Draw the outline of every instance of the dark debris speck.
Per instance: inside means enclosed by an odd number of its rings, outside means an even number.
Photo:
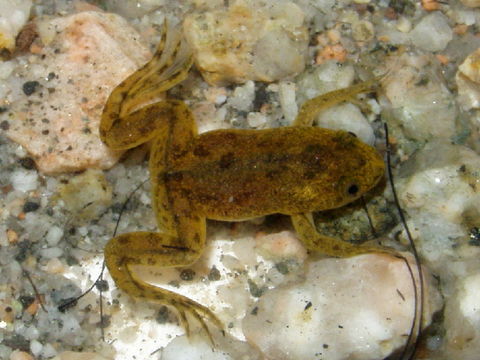
[[[98,280],[95,284],[96,288],[100,291],[107,291],[109,288],[108,282],[105,280]]]
[[[480,246],[480,228],[478,227],[474,227],[470,229],[469,238],[470,236],[469,245],[476,246]]]
[[[41,84],[37,81],[28,81],[24,83],[22,88],[25,95],[29,96],[33,94],[36,90],[36,88]]]
[[[29,212],[33,212],[39,209],[40,205],[39,203],[31,201],[27,201],[24,205],[23,208],[23,212],[27,213]]]
[[[289,269],[288,264],[284,261],[283,261],[275,264],[275,268],[283,275],[285,275],[289,273]]]
[[[9,130],[10,126],[10,124],[7,120],[3,120],[5,121],[0,122],[0,129],[1,129],[5,131]]]
[[[211,281],[216,281],[220,280],[221,276],[220,271],[215,267],[217,266],[213,265],[208,275],[208,279]]]
[[[168,322],[169,322],[170,314],[170,312],[167,306],[161,306],[157,313],[155,318],[158,323],[160,324],[164,324]]]
[[[257,298],[262,296],[266,289],[266,287],[259,287],[255,282],[250,279],[248,279],[249,291],[252,296]]]
[[[26,158],[22,158],[18,161],[20,165],[24,168],[28,170],[32,170],[36,168],[35,162],[32,158],[28,157],[24,157]]]
[[[180,278],[185,281],[190,281],[194,279],[195,275],[195,271],[191,269],[183,269],[180,274]]]
[[[21,296],[20,295],[19,299],[18,299],[24,309],[31,305],[34,302],[35,298],[36,297],[25,295]]]

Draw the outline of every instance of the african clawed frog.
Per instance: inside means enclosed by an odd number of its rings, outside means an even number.
[[[348,100],[357,94],[371,89],[373,82],[360,84],[349,88],[335,91],[308,101],[303,105],[293,126],[273,129],[255,130],[236,129],[212,131],[198,135],[192,113],[183,101],[175,100],[154,101],[164,92],[185,78],[192,63],[191,53],[178,32],[170,30],[164,32],[156,53],[150,62],[126,79],[112,92],[104,109],[100,127],[101,138],[111,149],[128,149],[152,140],[149,164],[152,192],[152,202],[160,232],[136,232],[119,235],[109,241],[105,249],[106,264],[116,284],[130,295],[168,304],[176,308],[188,333],[187,313],[198,319],[207,332],[204,316],[221,327],[219,320],[209,309],[190,299],[170,291],[153,286],[143,281],[131,270],[132,265],[173,266],[185,266],[197,261],[205,246],[206,236],[206,219],[227,220],[240,220],[276,213],[290,215],[297,234],[309,250],[340,257],[381,250],[375,247],[357,246],[319,234],[312,221],[311,212],[337,208],[353,201],[375,186],[384,173],[384,162],[375,149],[363,143],[349,132],[311,127],[312,120],[319,111],[333,104]]]

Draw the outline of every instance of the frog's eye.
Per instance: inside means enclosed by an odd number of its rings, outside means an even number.
[[[354,137],[356,137],[358,136],[354,133],[350,131],[348,131],[348,135],[349,134]]]
[[[353,183],[349,185],[347,189],[347,193],[352,196],[356,196],[358,194],[359,190],[359,186],[357,184]]]

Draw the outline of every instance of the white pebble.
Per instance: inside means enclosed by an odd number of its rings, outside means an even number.
[[[229,104],[238,110],[243,111],[247,111],[251,108],[255,95],[255,86],[253,81],[247,81],[244,85],[236,87],[234,91],[233,95],[228,101]]]
[[[11,174],[10,180],[14,189],[19,191],[26,192],[37,189],[38,183],[38,175],[36,171],[32,170],[18,169]]]
[[[265,115],[259,112],[252,112],[247,115],[247,121],[250,127],[254,128],[258,128],[264,126],[266,123],[267,119]]]
[[[460,300],[460,308],[463,315],[473,323],[478,323],[480,320],[480,274],[476,274],[466,277],[463,281],[463,295]]]
[[[409,19],[405,17],[400,17],[397,22],[396,24],[396,28],[403,33],[407,33],[411,31],[412,27],[412,23],[411,23],[410,19]]]
[[[0,62],[0,79],[7,79],[11,74],[15,67],[15,65],[13,61],[2,61],[4,62]]]
[[[288,123],[292,123],[295,119],[297,115],[298,111],[298,107],[296,101],[296,84],[291,82],[281,82],[279,85],[279,97],[280,103],[284,116]]]
[[[32,340],[30,343],[30,350],[33,355],[37,357],[39,356],[42,350],[43,346],[41,343],[36,340]]]
[[[425,16],[414,28],[411,32],[411,39],[414,45],[426,51],[441,51],[445,49],[447,45],[453,37],[453,33],[448,22],[446,17],[440,12],[434,12]]]
[[[48,231],[46,236],[46,240],[49,245],[52,246],[56,246],[63,236],[64,233],[62,229],[57,226],[52,226]]]
[[[321,127],[333,129],[339,129],[352,132],[365,143],[372,145],[374,144],[375,136],[372,128],[365,117],[358,108],[358,107],[350,103],[346,103],[341,105],[329,108],[321,112],[317,120],[317,124]]]
[[[382,359],[405,343],[405,336],[410,330],[414,305],[414,295],[410,274],[403,261],[389,256],[373,254],[343,259],[324,259],[310,263],[304,283],[285,286],[277,288],[264,294],[254,306],[255,312],[249,312],[243,322],[243,330],[248,341],[261,350],[266,358],[280,360],[321,359],[337,360],[352,359]],[[425,309],[425,322],[430,322],[432,312],[441,308],[440,297],[436,291],[427,285],[426,292],[433,300]]]
[[[48,248],[40,250],[40,253],[42,257],[49,259],[53,258],[57,258],[61,256],[63,254],[63,250],[61,248],[55,247],[51,247],[53,248]]]
[[[0,49],[6,48],[12,51],[15,47],[15,38],[28,19],[32,2],[31,0],[0,0]]]

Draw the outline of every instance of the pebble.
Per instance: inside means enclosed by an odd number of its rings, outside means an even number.
[[[104,14],[97,12],[84,12],[69,16],[37,21],[42,46],[39,53],[28,58],[30,63],[23,85],[24,94],[14,101],[5,113],[0,114],[0,119],[9,122],[9,129],[5,132],[8,137],[25,147],[37,164],[39,171],[49,174],[70,171],[78,171],[89,167],[109,168],[118,160],[120,153],[109,150],[98,138],[98,127],[102,109],[107,97],[116,85],[148,59],[150,54],[147,48],[139,41],[140,36],[125,20],[115,14]],[[51,78],[48,74],[54,74]]]
[[[397,189],[403,207],[409,214],[411,229],[415,229],[415,241],[424,261],[441,280],[442,291],[445,295],[444,323],[445,333],[440,349],[447,359],[477,360],[480,349],[480,310],[478,282],[480,278],[480,266],[478,262],[480,249],[476,244],[471,242],[472,229],[479,225],[480,201],[480,155],[467,147],[453,144],[447,139],[437,139],[415,153],[400,169],[401,180],[397,182]]]
[[[31,191],[36,189],[38,185],[38,176],[37,172],[33,170],[18,169],[12,173],[10,177],[10,181],[15,190],[26,192]]]
[[[53,360],[109,360],[97,354],[92,352],[80,352],[66,351],[59,354],[52,359]]]
[[[350,103],[346,103],[325,110],[320,113],[316,121],[317,126],[333,129],[349,131],[353,133],[364,142],[373,146],[375,140],[375,136],[372,127],[366,118],[357,106]]]
[[[60,184],[58,187],[58,192],[66,207],[72,214],[75,219],[83,220],[89,220],[97,218],[100,214],[104,212],[111,203],[112,199],[112,189],[106,179],[104,174],[101,170],[89,169],[82,174],[72,177],[67,184]],[[57,231],[56,235],[59,235]]]
[[[12,52],[15,48],[15,40],[22,27],[27,23],[32,5],[32,0],[0,0],[0,49],[6,49]]]
[[[260,5],[244,0],[237,0],[226,10],[214,10],[188,15],[184,22],[184,32],[189,43],[193,48],[196,65],[207,82],[214,85],[222,85],[230,82],[243,83],[249,80],[270,82],[300,73],[305,68],[306,54],[308,42],[307,29],[304,24],[304,15],[301,9],[295,4],[291,2],[270,2],[266,5]]]
[[[256,249],[261,255],[267,259],[278,261],[288,259],[295,259],[299,262],[303,262],[307,257],[307,252],[303,245],[293,232],[289,231],[284,231],[266,235],[262,233],[258,234],[255,239],[256,243]]]
[[[436,11],[423,17],[410,33],[410,36],[413,44],[423,50],[435,52],[444,50],[453,37],[453,31],[449,25],[447,17],[440,12]]]
[[[14,350],[10,355],[9,360],[34,360],[33,356],[26,352],[17,350]]]
[[[465,110],[475,109],[480,108],[480,48],[467,56],[466,58],[458,68],[455,78],[458,88],[458,101]]]
[[[405,54],[394,59],[394,64],[386,77],[382,82],[385,95],[390,102],[390,108],[393,113],[391,117],[391,122],[400,124],[404,133],[408,138],[420,141],[425,141],[437,137],[447,138],[455,135],[455,122],[451,120],[457,116],[457,108],[452,100],[452,95],[441,78],[423,70],[429,63],[429,58],[421,55]],[[386,109],[388,105],[384,104]]]
[[[243,330],[248,341],[261,350],[265,358],[281,360],[292,360],[324,358],[329,360],[356,359],[378,359],[386,357],[405,342],[404,334],[409,333],[414,309],[413,300],[413,289],[410,275],[403,261],[389,256],[372,254],[343,259],[326,259],[310,262],[304,282],[279,287],[264,294],[248,313],[243,322]],[[442,306],[439,294],[432,283],[428,282],[426,289],[427,299],[425,313],[425,324],[431,321],[431,315]]]
[[[465,5],[465,6],[472,7],[470,8],[480,7],[480,0],[461,0],[461,3]]]

